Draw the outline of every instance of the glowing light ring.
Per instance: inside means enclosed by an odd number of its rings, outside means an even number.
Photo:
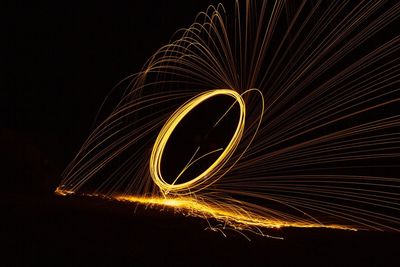
[[[234,152],[240,141],[243,134],[245,124],[246,110],[245,103],[241,95],[236,92],[236,91],[228,89],[218,89],[205,92],[189,100],[176,110],[167,121],[161,130],[154,144],[150,159],[150,173],[155,184],[165,193],[169,193],[170,192],[178,194],[184,193],[190,191],[195,191],[208,186],[204,183],[213,177],[227,162]],[[226,95],[235,99],[240,108],[238,123],[235,131],[230,141],[219,157],[203,172],[189,181],[179,184],[168,184],[163,178],[161,171],[161,163],[164,150],[167,143],[174,130],[183,118],[193,109],[206,100],[217,95]]]

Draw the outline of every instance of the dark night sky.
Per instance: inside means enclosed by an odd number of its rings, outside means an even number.
[[[116,83],[128,75],[138,71],[155,50],[167,42],[177,29],[189,26],[197,13],[216,1],[195,0],[191,1],[98,1],[92,3],[49,1],[16,1],[4,5],[8,16],[7,22],[6,55],[7,70],[3,72],[5,84],[1,91],[0,114],[0,148],[2,152],[3,183],[0,190],[2,199],[4,226],[1,231],[6,257],[5,261],[18,265],[51,264],[81,265],[85,263],[143,265],[180,263],[189,266],[193,263],[237,264],[246,263],[282,265],[289,264],[342,265],[369,264],[379,266],[397,261],[396,245],[400,239],[399,234],[387,233],[358,233],[324,230],[299,230],[293,229],[272,231],[273,235],[285,236],[289,240],[281,241],[256,237],[250,242],[234,232],[226,239],[220,234],[202,230],[207,226],[205,221],[177,216],[164,211],[161,215],[157,210],[140,210],[134,215],[130,205],[90,199],[68,199],[56,197],[52,193],[59,180],[60,174],[75,154],[89,133],[97,111],[105,97]]]
[[[2,102],[2,117],[4,114],[6,125],[2,124],[2,135],[9,139],[3,143],[7,148],[11,142],[23,150],[27,148],[37,151],[47,172],[48,167],[54,170],[53,175],[57,176],[76,153],[89,133],[97,112],[102,102],[113,86],[127,76],[140,70],[147,59],[161,46],[167,43],[176,30],[190,25],[198,11],[207,8],[207,1],[178,1],[174,2],[156,1],[128,1],[116,4],[104,3],[87,4],[75,3],[61,4],[57,2],[33,3],[17,1],[10,6],[10,14],[15,13],[11,21],[9,45],[14,56],[9,55],[12,67],[10,75],[6,75],[7,88],[6,92],[7,100]],[[20,157],[19,153],[14,153],[14,148],[10,148],[11,156]],[[14,187],[24,187],[25,181],[21,186],[18,180]]]

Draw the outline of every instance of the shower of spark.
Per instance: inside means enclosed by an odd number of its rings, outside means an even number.
[[[55,192],[61,195],[86,194],[159,207],[171,207],[181,213],[218,221],[225,227],[262,233],[260,228],[299,227],[323,227],[354,230],[359,229],[400,231],[400,88],[400,37],[399,33],[400,1],[256,1],[238,1],[229,9],[220,4],[200,13],[189,28],[179,30],[170,43],[162,47],[148,60],[142,71],[123,80],[115,89],[125,88],[118,104],[92,132],[63,174],[63,180]],[[223,132],[230,140],[210,148],[201,143],[183,145],[190,152],[173,177],[165,177],[166,160],[177,157],[166,148],[175,144],[171,140],[185,120],[198,108],[217,97],[229,99],[229,104],[216,111],[216,118],[201,118],[213,120],[202,139],[206,141],[211,132]],[[221,126],[236,109],[237,117],[231,132]],[[191,124],[194,130],[197,122],[193,120]]]

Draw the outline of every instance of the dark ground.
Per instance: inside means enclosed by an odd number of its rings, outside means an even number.
[[[190,24],[197,12],[206,8],[208,1],[194,1],[129,1],[125,3],[110,3],[96,2],[91,5],[71,2],[50,1],[46,3],[17,1],[4,4],[4,11],[9,17],[6,22],[7,31],[5,61],[8,67],[2,80],[5,84],[0,91],[0,141],[2,180],[0,188],[1,222],[1,266],[118,265],[140,266],[145,265],[235,265],[350,266],[373,266],[398,265],[400,234],[376,232],[355,232],[320,229],[294,229],[272,230],[270,234],[285,237],[284,241],[265,238],[250,235],[251,243],[235,232],[228,232],[227,239],[219,233],[203,230],[208,224],[203,220],[175,215],[171,212],[140,208],[134,213],[135,205],[92,198],[73,197],[69,199],[51,194],[59,182],[60,174],[77,151],[88,134],[95,115],[102,101],[112,87],[124,77],[139,70],[147,58],[159,47],[167,42],[172,34],[179,28]]]
[[[285,229],[268,231],[269,235],[285,237],[284,241],[247,234],[251,241],[237,233],[228,231],[226,239],[220,233],[206,230],[207,222],[201,219],[186,217],[165,210],[137,208],[135,213],[135,204],[116,202],[86,197],[61,197],[55,196],[41,197],[14,195],[2,196],[2,211],[7,210],[7,216],[3,218],[2,237],[6,250],[4,254],[13,265],[37,266],[50,265],[56,266],[61,265],[106,265],[110,266],[123,265],[133,266],[154,265],[175,265],[180,264],[186,266],[200,265],[205,266],[219,265],[298,266],[395,266],[398,261],[398,250],[399,234],[361,231],[355,232],[324,229]]]

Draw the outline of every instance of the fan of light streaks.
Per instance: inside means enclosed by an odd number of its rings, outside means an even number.
[[[400,112],[399,3],[395,1],[236,1],[233,7],[213,6],[200,13],[189,28],[178,30],[172,42],[160,48],[148,61],[142,71],[123,80],[118,86],[128,85],[117,106],[93,131],[64,173],[62,182],[57,190],[59,194],[85,193],[152,205],[171,206],[185,213],[221,221],[225,227],[250,230],[259,227],[297,226],[302,227],[330,227],[348,229],[400,230]],[[161,154],[154,145],[161,129],[185,103],[206,93],[221,89],[234,92],[241,97],[224,108],[223,114],[231,112],[230,108],[243,100],[242,109],[246,109],[239,135],[223,164],[202,176],[201,188],[188,186],[181,190],[175,190],[176,177],[171,185],[159,179]],[[198,146],[177,173],[190,173],[190,168],[210,155],[222,156],[228,149],[223,146],[211,151]],[[157,167],[152,171],[151,152],[158,154]]]

